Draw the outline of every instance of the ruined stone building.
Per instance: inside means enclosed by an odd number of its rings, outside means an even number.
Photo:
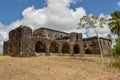
[[[21,25],[21,26],[9,32],[9,40],[4,42],[3,55],[18,56],[20,57],[25,56],[29,56],[48,55],[78,55],[82,56],[84,54],[100,54],[100,49],[99,49],[97,37],[93,37],[84,39],[83,38],[81,33],[77,33],[73,32],[71,33],[67,33],[50,29],[46,28],[40,28],[33,31],[30,27],[25,26]],[[105,55],[108,55],[111,47],[111,41],[107,39],[103,38],[100,38],[100,42],[102,46],[102,50]]]

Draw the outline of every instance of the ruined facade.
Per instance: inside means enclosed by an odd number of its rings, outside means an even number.
[[[78,55],[82,56],[84,53],[89,54],[100,54],[98,43],[97,37],[90,38],[84,39],[83,38],[81,33],[77,33],[73,32],[69,34],[70,33],[67,33],[50,29],[46,28],[40,28],[36,30],[33,31],[30,27],[22,26],[21,24],[21,26],[9,32],[9,40],[4,42],[3,55],[17,56],[20,57],[26,56],[30,56],[47,55],[45,56],[54,55],[69,55],[73,56]],[[104,53],[104,54],[108,55],[111,47],[111,41],[107,39],[101,38],[100,37],[100,41],[102,45],[102,49]]]
[[[83,39],[84,45],[84,50],[86,54],[100,54],[100,49],[98,43],[99,45],[98,40],[98,38],[96,36],[94,37]],[[110,55],[110,51],[112,43],[111,40],[100,37],[99,36],[100,43],[102,50],[103,54],[106,55]]]

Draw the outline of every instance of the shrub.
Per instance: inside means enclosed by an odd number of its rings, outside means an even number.
[[[120,62],[120,37],[116,39],[116,44],[113,48],[112,51],[113,58],[118,62]]]

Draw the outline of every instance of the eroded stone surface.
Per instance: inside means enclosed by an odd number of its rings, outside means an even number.
[[[32,29],[26,26],[21,25],[21,26],[9,32],[9,40],[4,42],[4,46],[3,55],[8,55],[12,56],[21,57],[36,56],[36,54],[43,55],[47,55],[45,56],[52,55],[72,55],[70,56],[77,55],[81,55],[81,57],[84,53],[89,54],[100,54],[100,49],[99,49],[97,37],[95,37],[84,39],[83,38],[81,33],[77,33],[73,32],[69,34],[70,33],[67,33],[50,29],[46,28],[40,28],[36,30],[32,31]],[[109,55],[109,51],[111,47],[111,41],[107,39],[101,38],[100,37],[100,42],[102,46],[103,53],[107,55]]]

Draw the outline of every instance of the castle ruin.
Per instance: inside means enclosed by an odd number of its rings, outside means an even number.
[[[73,56],[77,55],[82,56],[85,54],[100,54],[100,49],[98,45],[98,42],[97,37],[93,37],[84,39],[83,38],[81,33],[77,33],[73,32],[71,33],[67,33],[59,31],[46,28],[40,28],[33,31],[30,27],[24,26],[22,25],[17,28],[9,32],[9,40],[4,42],[3,53],[3,55],[6,55],[18,57],[38,56],[43,55],[47,56],[52,55],[69,55]],[[103,38],[100,37],[100,42],[104,55],[108,55],[110,54],[111,44],[111,40]]]

